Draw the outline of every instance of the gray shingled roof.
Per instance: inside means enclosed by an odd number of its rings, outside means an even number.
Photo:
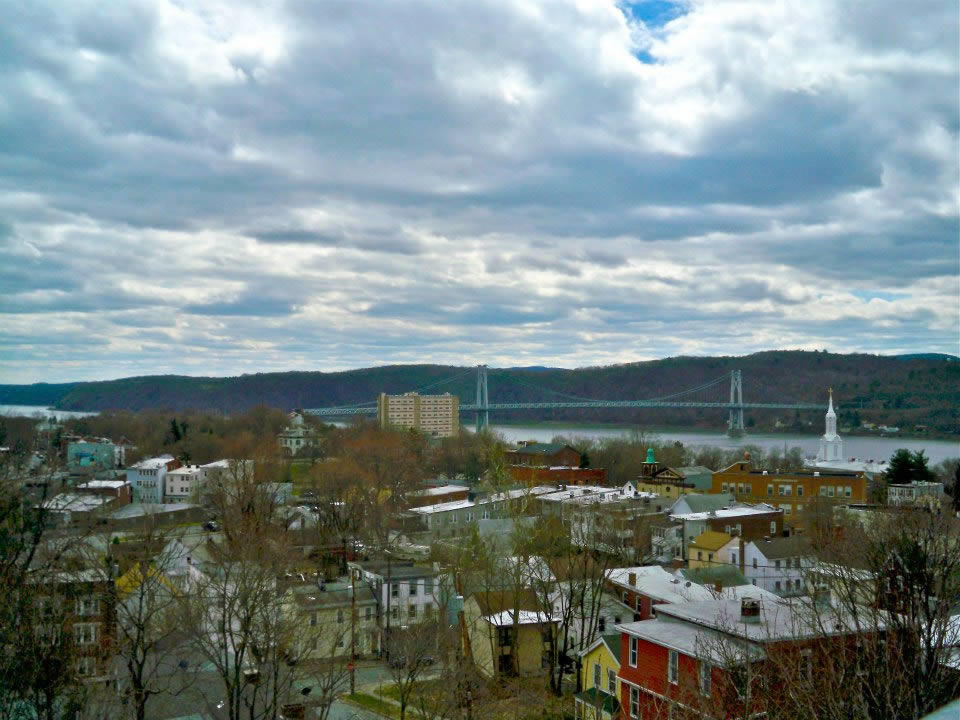
[[[732,495],[728,493],[721,493],[717,494],[691,494],[683,496],[692,512],[708,512],[712,510],[718,510],[727,507],[732,503],[734,499]]]
[[[804,556],[811,554],[811,545],[809,539],[799,536],[793,536],[791,537],[777,537],[766,540],[758,540],[753,542],[766,559],[779,559]]]

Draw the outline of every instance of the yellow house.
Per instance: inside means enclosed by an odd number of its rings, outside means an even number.
[[[549,667],[554,633],[551,624],[558,622],[540,610],[533,592],[528,590],[517,593],[506,591],[479,592],[470,596],[464,604],[465,653],[471,656],[477,670],[486,677],[501,675],[533,676],[543,674]]]
[[[611,720],[618,717],[620,694],[618,676],[620,667],[621,637],[619,633],[604,634],[579,655],[581,663],[581,673],[580,684],[582,691],[576,694],[576,719],[581,720]]]
[[[730,564],[730,553],[739,551],[739,538],[735,538],[726,533],[709,530],[702,533],[689,543],[688,550],[688,569],[716,567],[721,564]],[[736,559],[733,564],[737,565]]]

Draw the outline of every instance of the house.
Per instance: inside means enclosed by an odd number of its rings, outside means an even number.
[[[409,513],[413,518],[418,519],[427,530],[435,536],[451,536],[460,535],[470,531],[482,519],[499,519],[532,513],[534,506],[534,498],[541,494],[554,492],[557,488],[549,486],[538,486],[521,488],[498,493],[493,493],[482,495],[468,495],[467,499],[409,508]]]
[[[307,426],[302,414],[298,411],[294,411],[288,415],[289,423],[285,429],[278,436],[278,441],[283,451],[288,455],[295,455],[309,446],[313,444],[314,436],[312,429]]]
[[[296,585],[286,589],[283,604],[285,612],[292,614],[301,630],[296,633],[301,646],[297,648],[296,656],[316,660],[351,656],[368,657],[377,655],[380,651],[380,630],[377,618],[378,604],[373,589],[362,583],[351,585],[350,580],[331,583]]]
[[[921,506],[933,510],[939,508],[945,497],[943,483],[937,482],[915,482],[908,483],[892,483],[887,486],[887,503],[892,506]]]
[[[143,460],[127,468],[127,479],[133,491],[133,502],[138,503],[162,503],[166,477],[166,473],[179,467],[181,463],[170,455],[164,455]]]
[[[807,668],[808,674],[839,647],[849,647],[857,636],[857,624],[848,612],[833,607],[826,601],[777,600],[748,598],[723,599],[659,606],[656,618],[618,626],[621,633],[620,701],[626,719],[679,716],[728,717],[761,716],[769,693],[777,693],[777,682],[764,683],[765,679],[776,677],[770,658],[784,659],[779,667]]]
[[[492,590],[473,593],[464,603],[465,653],[472,657],[475,668],[486,677],[519,675],[523,677],[543,674],[549,669],[556,629],[552,626],[558,622],[541,610],[535,594],[530,590],[518,591]]]
[[[800,471],[754,470],[748,452],[743,459],[713,474],[713,493],[733,493],[738,502],[753,503],[764,502],[779,507],[791,523],[797,526],[804,526],[803,514],[812,502],[834,505],[866,502],[867,496],[867,478],[863,471],[816,470]]]
[[[732,536],[725,532],[707,530],[697,536],[688,544],[688,568],[691,569],[712,567],[721,564],[731,564],[739,568],[740,554],[740,539]]]
[[[73,525],[91,524],[97,522],[106,517],[109,512],[120,505],[120,501],[116,498],[108,495],[72,492],[65,492],[48,499],[36,507],[44,509],[46,521],[52,527],[67,527]]]
[[[749,541],[744,547],[744,574],[751,584],[782,596],[797,595],[806,593],[806,577],[813,565],[811,546],[810,542],[802,536],[787,537],[773,537]]]
[[[660,563],[671,563],[674,559],[683,557],[683,521],[675,520],[666,515],[661,515],[652,518],[649,523],[651,548],[651,560]]]
[[[582,690],[575,695],[576,710],[575,717],[584,720],[616,720],[619,716],[619,682],[618,678],[621,660],[621,638],[619,632],[603,634],[589,647],[579,653],[580,663],[580,686]]]
[[[165,479],[164,503],[169,504],[198,503],[200,499],[200,488],[205,483],[207,472],[198,465],[187,465],[168,472]]]
[[[606,573],[605,586],[613,593],[632,611],[634,620],[645,620],[655,615],[654,606],[669,603],[678,603],[709,599],[713,596],[706,587],[678,578],[658,565],[610,569]]]
[[[646,460],[641,466],[641,471],[636,480],[637,491],[653,493],[665,498],[675,499],[687,494],[705,490],[709,492],[710,482],[704,483],[704,476],[702,472],[691,472],[691,479],[679,469],[671,468],[656,461],[653,448],[648,448]],[[697,478],[697,484],[692,481],[693,477]]]
[[[688,544],[705,531],[711,530],[741,537],[746,541],[771,536],[779,536],[785,531],[783,510],[764,503],[754,505],[737,504],[715,510],[677,514],[671,510],[670,519],[682,523],[683,552],[682,559],[689,559]],[[678,505],[697,496],[683,496],[674,507]]]
[[[132,491],[129,482],[125,480],[94,479],[77,485],[74,490],[79,494],[103,496],[115,499],[117,502],[110,507],[116,507],[128,504],[132,501]]]
[[[526,441],[520,443],[516,449],[505,451],[505,462],[509,465],[580,467],[581,455],[580,451],[567,444]]]
[[[421,507],[449,502],[456,502],[467,500],[470,493],[470,487],[463,485],[446,484],[439,486],[434,486],[408,493],[407,500],[409,507]]]
[[[404,561],[386,562],[352,562],[348,565],[354,575],[355,586],[364,585],[370,589],[376,599],[377,607],[376,619],[381,638],[379,646],[385,646],[393,630],[440,618],[446,617],[448,604],[454,599],[444,576],[431,567],[417,565]]]
[[[114,469],[123,465],[124,448],[105,438],[84,438],[68,441],[66,451],[66,459],[67,469],[72,472],[89,472]]]
[[[115,611],[111,581],[106,573],[93,569],[60,572],[40,579],[43,585],[36,602],[37,614],[36,632],[58,642],[58,637],[71,636],[74,647],[75,672],[87,682],[109,680],[111,669],[110,662],[115,633]]]

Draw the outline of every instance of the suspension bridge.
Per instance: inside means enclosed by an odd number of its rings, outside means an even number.
[[[458,410],[462,413],[475,413],[477,431],[489,426],[490,413],[534,409],[548,410],[578,408],[705,408],[728,412],[727,424],[729,432],[742,432],[744,428],[744,410],[754,409],[773,410],[826,410],[826,404],[803,402],[745,402],[743,398],[743,374],[739,369],[699,385],[656,398],[631,400],[592,399],[570,395],[513,379],[513,381],[532,389],[563,397],[557,401],[490,402],[489,395],[488,369],[486,365],[478,365],[468,371],[412,391],[419,392],[458,381],[476,372],[476,386],[475,403],[461,403]],[[304,412],[323,417],[348,417],[377,414],[377,402],[375,400],[355,405],[305,409]],[[729,386],[728,397],[726,392],[727,382]],[[722,391],[724,398],[717,397]]]

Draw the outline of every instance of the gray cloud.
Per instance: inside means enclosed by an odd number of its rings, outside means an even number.
[[[839,0],[809,0],[779,15],[757,0],[748,24],[722,3],[540,3],[487,0],[464,5],[423,1],[396,4],[357,0],[348,4],[138,0],[120,5],[39,0],[0,10],[0,381],[64,380],[159,372],[227,373],[290,368],[338,368],[397,361],[583,365],[681,353],[740,353],[768,347],[827,347],[838,350],[955,352],[958,338],[958,114],[957,8],[934,0],[915,2],[907,15],[890,1],[852,6]]]

